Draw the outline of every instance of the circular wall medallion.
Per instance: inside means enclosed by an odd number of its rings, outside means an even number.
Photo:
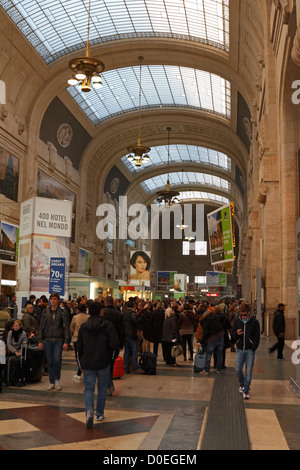
[[[110,185],[110,189],[112,194],[116,194],[118,190],[120,182],[119,177],[118,179],[117,177],[113,179]]]
[[[72,139],[73,133],[71,126],[67,124],[63,124],[58,128],[57,135],[57,140],[61,147],[66,148],[69,146]]]

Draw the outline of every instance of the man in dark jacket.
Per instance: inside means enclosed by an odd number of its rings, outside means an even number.
[[[252,377],[252,371],[254,363],[255,354],[260,342],[260,325],[257,319],[251,316],[250,309],[248,304],[241,304],[239,311],[239,316],[234,323],[231,335],[237,347],[235,362],[235,369],[238,375],[240,386],[240,391],[243,395],[244,399],[248,399],[250,398],[249,394]],[[243,367],[245,364],[245,377],[243,373]]]
[[[90,317],[86,322],[82,324],[79,330],[77,344],[78,356],[78,360],[80,367],[83,371],[84,395],[86,414],[86,427],[90,429],[93,425],[94,411],[94,397],[96,381],[98,381],[98,395],[96,409],[96,421],[100,421],[104,419],[104,411],[106,400],[106,396],[110,373],[111,360],[119,353],[119,345],[118,336],[115,328],[112,323],[100,316],[101,306],[99,302],[94,302],[89,307],[89,313]]]
[[[103,317],[108,320],[112,322],[117,332],[119,341],[119,346],[122,350],[124,346],[125,334],[123,316],[121,312],[114,307],[114,301],[111,296],[107,296],[104,301],[105,306],[103,312]],[[111,363],[110,374],[110,378],[107,391],[107,395],[111,396],[115,389],[113,382],[113,373],[115,360],[117,356],[113,358]]]
[[[131,300],[126,303],[125,311],[124,309],[123,316],[125,332],[124,363],[126,373],[130,373],[130,356],[132,356],[132,361],[133,365],[134,373],[143,373],[143,371],[139,369],[138,358],[138,347],[137,330],[140,329],[137,318],[136,313],[136,308],[134,303]]]
[[[270,353],[274,352],[277,348],[277,359],[283,359],[283,351],[285,343],[285,318],[284,314],[285,306],[284,304],[280,303],[277,310],[275,311],[273,321],[273,331],[277,338],[277,343],[274,344],[269,350]]]
[[[217,360],[215,373],[220,373],[223,365],[224,332],[220,319],[220,316],[214,312],[214,306],[212,303],[208,308],[208,309],[205,313],[200,319],[203,330],[201,345],[206,345],[206,355],[204,371],[208,375],[210,374],[210,370],[211,356],[216,349],[216,358]]]
[[[49,378],[50,384],[47,390],[61,390],[60,380],[62,357],[62,350],[68,350],[70,339],[70,327],[67,312],[59,306],[60,300],[60,296],[56,293],[52,293],[50,297],[50,307],[47,307],[43,312],[41,319],[38,335],[38,345],[39,349],[44,350],[47,359]]]

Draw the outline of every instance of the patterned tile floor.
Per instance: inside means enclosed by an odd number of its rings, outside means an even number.
[[[104,421],[95,424],[92,429],[86,430],[82,381],[75,383],[73,379],[76,369],[73,350],[63,354],[62,383],[63,389],[59,392],[47,392],[48,378],[44,376],[41,382],[19,388],[13,387],[4,388],[0,398],[0,450],[100,450],[193,451],[201,449],[201,439],[205,426],[206,417],[215,378],[213,372],[209,378],[193,373],[192,363],[184,362],[182,358],[178,360],[180,368],[167,367],[163,363],[159,354],[157,376],[126,375],[121,379],[114,381],[116,391],[113,396],[107,398]],[[251,446],[252,450],[300,450],[300,401],[290,386],[290,377],[295,377],[296,372],[291,360],[292,351],[286,344],[285,351],[286,360],[278,361],[274,355],[268,355],[267,348],[273,343],[272,339],[262,338],[255,362],[250,401],[245,402],[245,410]],[[226,363],[227,367],[234,367],[234,354],[227,350]]]

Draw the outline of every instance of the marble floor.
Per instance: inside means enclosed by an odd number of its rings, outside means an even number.
[[[158,451],[194,451],[201,450],[201,440],[205,429],[207,413],[216,376],[213,372],[209,377],[193,373],[193,363],[184,362],[182,356],[177,360],[181,367],[170,367],[163,364],[161,350],[158,357],[157,376],[126,374],[123,378],[114,380],[115,390],[113,396],[107,397],[104,421],[94,424],[93,429],[86,429],[83,396],[83,383],[73,381],[77,370],[73,351],[68,351],[63,354],[61,391],[47,391],[48,377],[43,377],[43,381],[21,387],[6,387],[0,397],[0,450],[47,450]],[[287,343],[284,351],[286,359],[282,361],[276,360],[276,354],[270,355],[267,349],[275,340],[263,338],[256,356],[254,368],[250,400],[244,402],[245,411],[251,447],[254,450],[300,450],[300,402],[290,384],[290,377],[296,378],[296,367],[291,360],[292,350]],[[227,350],[225,375],[234,365],[235,354]]]

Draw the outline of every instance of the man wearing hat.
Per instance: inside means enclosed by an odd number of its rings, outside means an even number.
[[[275,311],[273,321],[273,330],[276,336],[278,341],[269,349],[269,352],[272,353],[276,350],[277,350],[277,359],[284,359],[283,356],[283,351],[285,343],[285,319],[284,312],[285,306],[282,302],[278,304],[278,309]]]

